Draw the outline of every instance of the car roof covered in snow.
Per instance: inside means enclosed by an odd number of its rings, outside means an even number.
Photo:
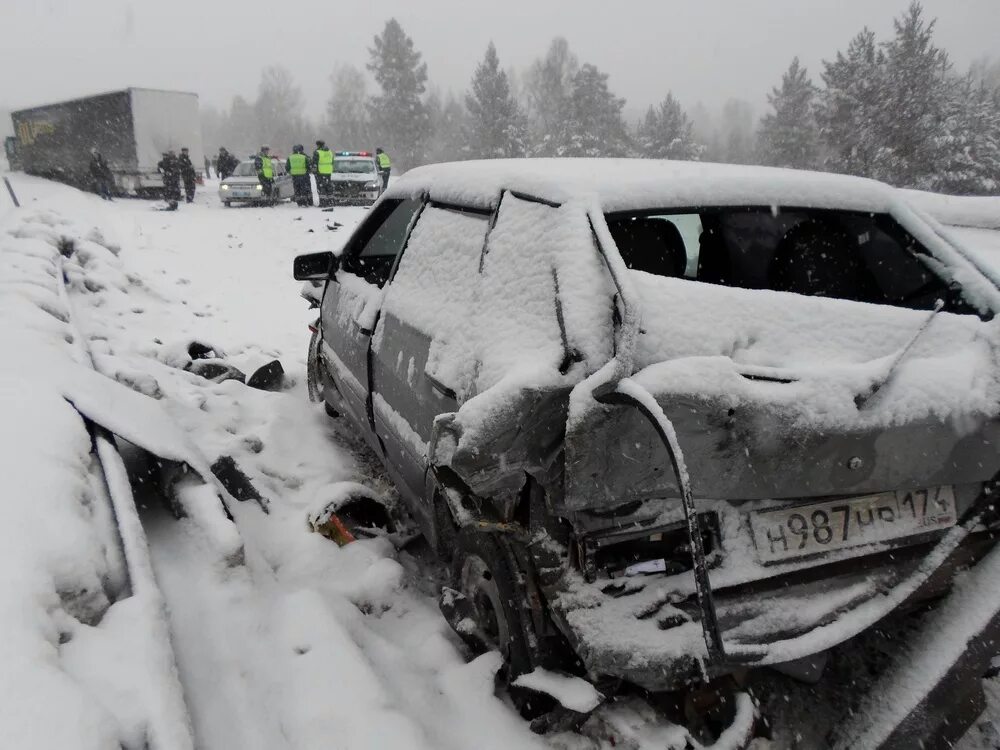
[[[503,189],[559,204],[573,200],[597,200],[605,212],[648,209],[714,206],[773,205],[885,212],[898,193],[890,186],[868,179],[835,174],[777,168],[694,162],[641,159],[507,159],[446,163],[420,167],[406,173],[387,190],[388,197],[413,197],[425,193],[433,200],[461,206],[491,208]]]

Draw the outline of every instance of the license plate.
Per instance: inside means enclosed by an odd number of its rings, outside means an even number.
[[[856,546],[902,538],[952,526],[957,522],[954,495],[951,485],[934,488],[884,493],[868,496],[828,501],[793,507],[750,512],[750,521],[759,559],[763,562],[773,562]]]
[[[251,195],[249,191],[243,190],[234,190],[232,194],[236,197],[248,197]]]

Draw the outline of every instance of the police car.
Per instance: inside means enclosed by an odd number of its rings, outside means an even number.
[[[270,198],[264,197],[263,188],[258,178],[254,159],[249,159],[241,162],[230,176],[223,180],[219,189],[220,199],[227,208],[235,203],[257,205],[274,204],[293,197],[294,189],[291,177],[286,173],[284,160],[272,157],[272,167],[274,175],[274,182]]]
[[[371,205],[380,196],[382,185],[373,153],[366,151],[340,151],[334,153],[334,170],[331,176],[332,201],[340,204],[352,204]]]

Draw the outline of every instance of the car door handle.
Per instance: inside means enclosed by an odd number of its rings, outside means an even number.
[[[442,383],[432,376],[425,372],[424,374],[433,389],[448,398],[453,400],[457,400],[457,395],[455,391]]]
[[[373,331],[364,327],[355,319],[351,317],[351,322],[354,327],[362,334],[366,336],[371,336]]]

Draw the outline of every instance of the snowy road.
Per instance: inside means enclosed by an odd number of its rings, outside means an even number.
[[[393,491],[349,427],[306,399],[304,366],[309,323],[313,318],[289,273],[294,255],[338,248],[366,210],[340,207],[332,213],[294,207],[223,209],[210,186],[200,192],[195,204],[173,213],[154,211],[150,202],[122,200],[109,204],[66,187],[18,175],[12,180],[24,207],[18,212],[0,203],[0,226],[11,226],[24,215],[56,228],[64,221],[97,229],[89,234],[119,254],[85,246],[67,263],[77,324],[86,331],[101,371],[161,402],[207,455],[233,455],[272,503],[269,516],[253,503],[238,505],[235,519],[246,549],[246,566],[228,567],[193,520],[176,521],[160,508],[154,490],[138,495],[157,577],[168,604],[174,649],[198,748],[208,750],[340,747],[438,749],[555,747],[576,750],[617,747],[668,748],[683,740],[679,728],[655,717],[645,704],[627,701],[603,710],[584,735],[534,736],[513,709],[493,695],[497,656],[488,654],[471,662],[441,616],[432,593],[435,568],[409,552],[397,553],[386,541],[362,541],[341,549],[306,528],[308,510],[323,504],[341,481],[359,481],[385,494]],[[292,386],[282,393],[260,392],[231,381],[215,385],[182,369],[190,341],[204,342],[246,373],[273,359],[281,360]]]

